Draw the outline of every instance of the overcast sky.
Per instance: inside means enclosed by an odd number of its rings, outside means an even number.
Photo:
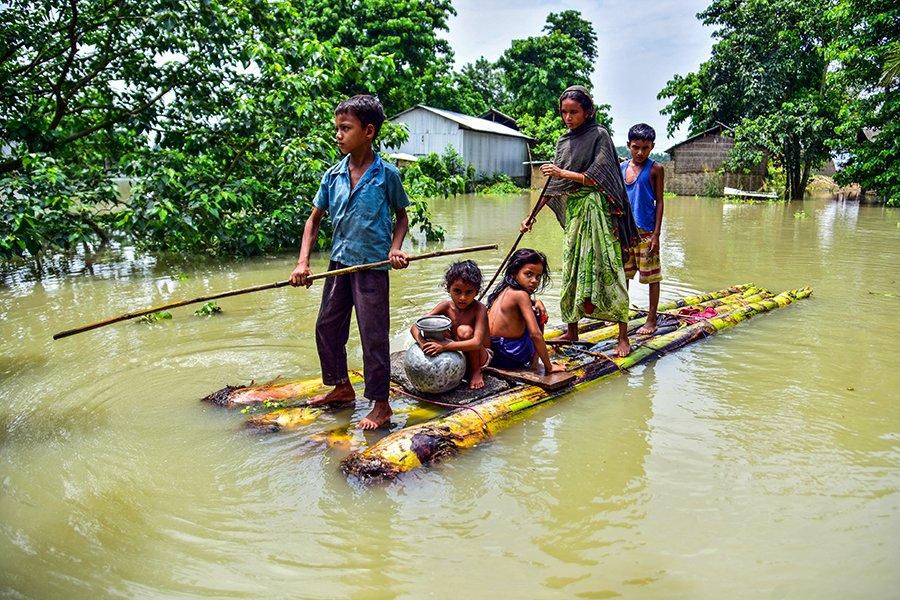
[[[712,44],[711,29],[703,26],[695,16],[709,4],[708,0],[576,0],[567,2],[530,0],[503,1],[499,0],[453,0],[458,16],[451,19],[448,39],[453,48],[458,68],[483,56],[493,62],[508,48],[512,40],[541,34],[548,13],[572,9],[580,11],[583,17],[592,23],[598,36],[598,56],[592,80],[596,101],[611,104],[615,144],[625,144],[628,127],[639,122],[648,123],[657,130],[657,150],[663,150],[686,137],[685,131],[677,132],[669,139],[666,132],[667,119],[658,113],[666,104],[655,97],[674,74],[692,72],[709,57]]]

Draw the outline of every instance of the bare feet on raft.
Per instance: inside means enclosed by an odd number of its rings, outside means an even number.
[[[616,356],[622,358],[627,356],[630,354],[631,348],[630,344],[627,338],[625,339],[619,339],[615,352]]]
[[[315,396],[309,399],[306,405],[314,407],[320,407],[333,404],[337,404],[351,402],[355,400],[355,390],[349,382],[339,384],[327,393]]]
[[[478,373],[473,373],[469,384],[469,388],[474,390],[483,388],[485,384],[484,383],[483,374],[479,371]]]
[[[654,333],[657,328],[656,320],[654,317],[652,320],[648,317],[644,325],[643,325],[635,332],[639,335],[649,335]]]
[[[392,409],[387,401],[376,401],[371,412],[356,425],[357,428],[365,430],[371,430],[379,428],[388,423],[392,414]]]

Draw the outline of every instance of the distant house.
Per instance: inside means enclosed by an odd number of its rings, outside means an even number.
[[[449,146],[453,147],[465,161],[474,165],[478,176],[487,176],[500,172],[520,181],[527,181],[529,173],[524,163],[529,160],[529,143],[535,140],[514,129],[493,121],[421,105],[417,105],[390,118],[392,122],[405,124],[409,132],[408,141],[391,150],[420,157],[433,152],[440,154]]]
[[[726,133],[731,131],[721,123],[713,127],[671,147],[665,151],[672,157],[671,161],[663,164],[665,171],[665,187],[667,191],[682,195],[721,195],[725,186],[751,191],[760,189],[765,179],[767,164],[765,158],[751,169],[749,173],[739,173],[723,171],[722,167],[734,145],[734,139]]]

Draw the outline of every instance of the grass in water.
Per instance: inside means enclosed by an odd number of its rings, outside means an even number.
[[[164,320],[172,319],[172,315],[167,311],[161,311],[142,316],[137,319],[137,322],[142,323],[155,323]]]
[[[222,312],[221,308],[215,301],[210,301],[205,303],[198,309],[194,311],[194,315],[199,316],[204,316],[208,317]]]

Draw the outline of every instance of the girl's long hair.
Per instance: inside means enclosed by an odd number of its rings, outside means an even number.
[[[487,306],[489,309],[493,303],[506,288],[522,290],[522,286],[515,279],[517,274],[525,265],[532,264],[541,264],[543,267],[543,274],[536,293],[541,291],[546,288],[550,281],[549,269],[546,256],[542,252],[531,249],[518,249],[510,258],[507,264],[502,281],[498,282],[491,293],[488,295]]]

